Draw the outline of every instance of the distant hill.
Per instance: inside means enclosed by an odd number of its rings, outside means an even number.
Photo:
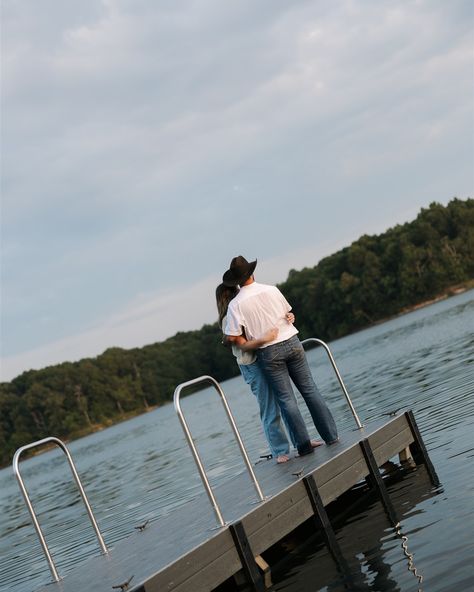
[[[321,260],[316,266],[299,271],[291,270],[286,281],[279,286],[293,307],[301,337],[315,336],[328,341],[380,321],[447,292],[460,285],[468,285],[474,279],[474,199],[454,199],[446,206],[435,203],[422,210],[414,221],[393,227],[381,235],[363,236],[349,246]],[[171,400],[176,385],[206,373],[221,381],[239,373],[231,352],[221,344],[221,333],[217,324],[203,326],[199,331],[181,332],[163,342],[135,349],[110,348],[97,357],[23,373],[10,382],[0,384],[0,464],[7,465],[18,447],[49,435],[67,439],[80,436]]]

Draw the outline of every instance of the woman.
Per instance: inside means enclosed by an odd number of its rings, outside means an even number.
[[[289,460],[289,443],[282,424],[279,406],[271,388],[257,362],[254,350],[275,339],[278,333],[278,329],[274,328],[261,338],[248,341],[242,336],[236,343],[232,345],[232,350],[244,380],[249,385],[259,404],[262,426],[272,454],[278,464],[284,463]],[[231,287],[220,284],[216,290],[216,302],[218,311],[220,327],[224,330],[228,305],[238,292],[238,287]],[[285,422],[289,434],[293,444],[295,444],[291,431]]]

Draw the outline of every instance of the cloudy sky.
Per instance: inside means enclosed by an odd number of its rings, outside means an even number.
[[[274,0],[226,2],[215,0],[3,0],[2,5],[2,298],[1,305],[2,379],[8,380],[27,369],[97,355],[109,346],[138,347],[215,320],[213,291],[234,254],[258,259],[257,280],[267,282],[285,281],[289,270],[310,266],[366,233],[377,233],[412,219],[431,202],[473,196],[473,3],[469,0],[356,1]]]

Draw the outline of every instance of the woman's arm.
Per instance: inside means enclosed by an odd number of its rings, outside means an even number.
[[[244,351],[254,350],[259,348],[263,345],[274,340],[278,336],[279,328],[272,328],[259,339],[246,340],[244,336],[233,337],[235,338],[231,342]]]

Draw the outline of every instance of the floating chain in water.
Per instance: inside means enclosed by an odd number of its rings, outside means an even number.
[[[423,575],[419,574],[413,560],[413,554],[408,551],[408,537],[402,534],[401,530],[401,526],[399,522],[395,526],[396,533],[402,540],[401,544],[404,554],[408,560],[408,570],[412,572],[414,576],[418,579],[418,592],[423,592],[421,585],[423,581]]]

